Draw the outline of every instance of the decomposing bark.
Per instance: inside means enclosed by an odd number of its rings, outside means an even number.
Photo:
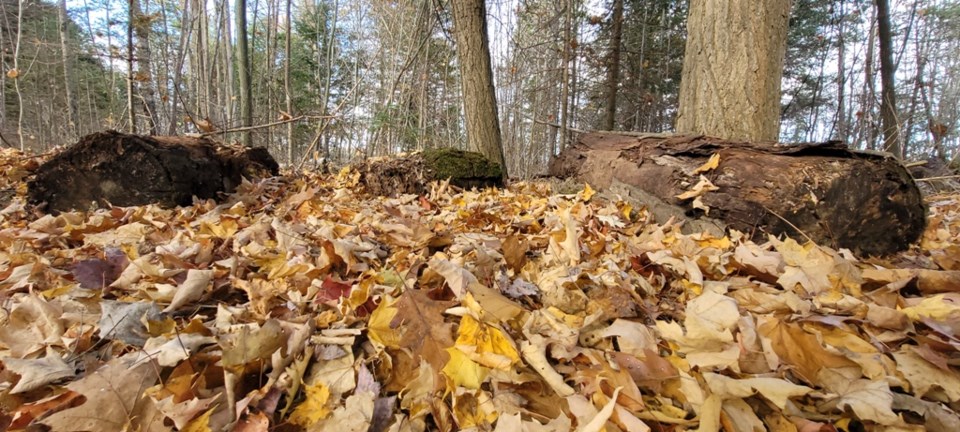
[[[28,184],[28,195],[30,202],[44,206],[47,211],[63,211],[89,208],[92,204],[126,206],[156,203],[166,206],[189,205],[194,196],[202,199],[217,198],[219,194],[233,192],[243,179],[278,175],[279,166],[265,148],[240,148],[221,145],[203,138],[168,136],[144,136],[108,131],[90,134],[40,166]]]
[[[404,157],[369,159],[353,166],[361,175],[360,181],[365,187],[366,192],[377,195],[394,196],[401,194],[423,194],[427,192],[430,182],[450,179],[450,185],[465,188],[495,186],[502,186],[502,172],[500,166],[492,162],[481,154],[448,148],[415,153]]]
[[[583,135],[578,143],[560,154],[550,165],[550,174],[559,177],[575,177],[602,189],[616,189],[644,203],[661,219],[676,216],[687,218],[697,231],[709,226],[735,229],[761,240],[768,234],[786,234],[796,238],[808,238],[824,246],[847,248],[864,255],[881,255],[905,249],[921,235],[926,223],[926,210],[921,194],[907,170],[887,154],[853,151],[838,142],[784,146],[735,142],[701,136],[632,136],[595,133]],[[717,189],[703,192],[699,198],[706,210],[694,207],[692,200],[677,197],[695,188],[702,175]],[[719,166],[704,172],[694,172],[715,154],[719,154]]]

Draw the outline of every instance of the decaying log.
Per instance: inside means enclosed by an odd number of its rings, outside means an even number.
[[[463,151],[450,148],[444,148],[414,153],[407,156],[369,159],[353,166],[361,175],[360,180],[367,192],[375,195],[392,196],[399,194],[426,194],[430,182],[449,179],[451,185],[467,189],[475,187],[502,186],[502,171],[499,165],[490,161],[479,153]]]
[[[562,178],[575,177],[601,189],[612,189],[645,203],[657,217],[682,216],[692,221],[698,231],[710,226],[735,229],[761,240],[768,234],[786,234],[799,239],[808,238],[824,246],[847,248],[864,255],[881,255],[905,249],[921,235],[926,223],[926,210],[921,194],[907,170],[896,160],[884,154],[849,150],[838,141],[816,144],[782,145],[731,142],[703,136],[633,136],[594,133],[581,136],[579,142],[563,151],[550,165],[550,174]],[[718,167],[697,172],[714,154],[720,155]],[[702,186],[699,193],[689,192],[686,199],[679,198],[686,192],[694,190],[699,182]],[[694,193],[699,195],[699,206],[694,206]],[[701,176],[709,180],[709,185],[701,183]]]
[[[156,203],[165,206],[190,205],[194,196],[202,199],[215,198],[222,192],[230,193],[239,185],[243,177],[256,178],[277,175],[280,167],[265,148],[241,148],[222,145],[204,138],[169,136],[149,136],[131,135],[113,131],[107,131],[84,136],[79,142],[56,155],[38,168],[33,179],[28,182],[28,195],[30,202],[44,206],[47,211],[63,211],[89,208],[92,204],[126,206]]]

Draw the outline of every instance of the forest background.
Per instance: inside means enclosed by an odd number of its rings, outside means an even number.
[[[4,74],[0,74],[0,130],[3,145],[40,152],[75,142],[79,136],[104,129],[160,134],[216,132],[244,126],[240,94],[249,87],[253,125],[268,125],[250,131],[252,144],[267,147],[282,164],[323,158],[336,164],[362,157],[449,146],[466,148],[460,80],[450,7],[445,0],[249,0],[245,3],[215,0],[61,0],[57,3],[28,0],[0,0],[0,38]],[[487,0],[487,21],[504,151],[511,177],[540,175],[551,157],[574,139],[575,131],[592,129],[655,132],[672,131],[675,121],[686,34],[687,0]],[[872,0],[793,1],[782,84],[780,140],[784,142],[842,140],[859,149],[882,148],[877,10]],[[958,133],[960,94],[960,2],[953,0],[890,0],[897,114],[904,156],[956,163],[960,141]],[[245,29],[251,76],[246,82],[238,73],[239,29]],[[226,141],[240,141],[240,132],[216,135]]]

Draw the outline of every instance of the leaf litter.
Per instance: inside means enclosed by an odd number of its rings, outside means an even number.
[[[37,160],[2,149],[0,187],[13,194],[0,211],[0,426],[8,430],[101,431],[421,431],[425,430],[578,431],[960,431],[960,196],[930,197],[930,223],[919,247],[886,259],[862,259],[844,251],[773,236],[759,245],[737,231],[720,238],[704,233],[685,235],[672,220],[655,225],[642,207],[583,188],[578,194],[558,195],[543,183],[518,183],[506,189],[460,191],[440,182],[425,196],[373,197],[363,194],[355,171],[329,176],[306,174],[245,183],[221,205],[209,200],[173,209],[145,206],[43,215],[23,204],[24,177]]]

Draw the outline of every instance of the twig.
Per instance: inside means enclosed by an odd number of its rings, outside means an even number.
[[[920,160],[922,161],[917,161],[909,163],[907,163],[903,165],[905,168],[909,168],[926,165],[929,162],[926,160]]]
[[[948,176],[930,177],[926,178],[916,179],[914,180],[918,182],[925,181],[934,181],[941,180],[956,179],[960,179],[960,175],[952,175]]]
[[[298,121],[307,118],[325,119],[335,117],[333,116],[311,116],[301,115],[296,117],[265,124],[218,130],[219,131],[206,132],[199,135],[202,137],[206,137],[214,135],[221,135],[229,133],[248,131],[272,127]]]
[[[787,224],[796,231],[802,235],[810,242],[816,244],[814,240],[803,231],[782,216],[773,211],[766,207],[763,207],[766,211],[780,219]]]
[[[304,153],[300,161],[296,166],[294,170],[295,172],[300,171],[312,152],[319,143],[322,136],[329,124],[329,119],[338,117],[338,115],[333,115],[323,120],[326,120],[320,126],[314,138]],[[335,113],[339,113],[350,96],[358,87],[360,82],[358,80],[333,111]]]

